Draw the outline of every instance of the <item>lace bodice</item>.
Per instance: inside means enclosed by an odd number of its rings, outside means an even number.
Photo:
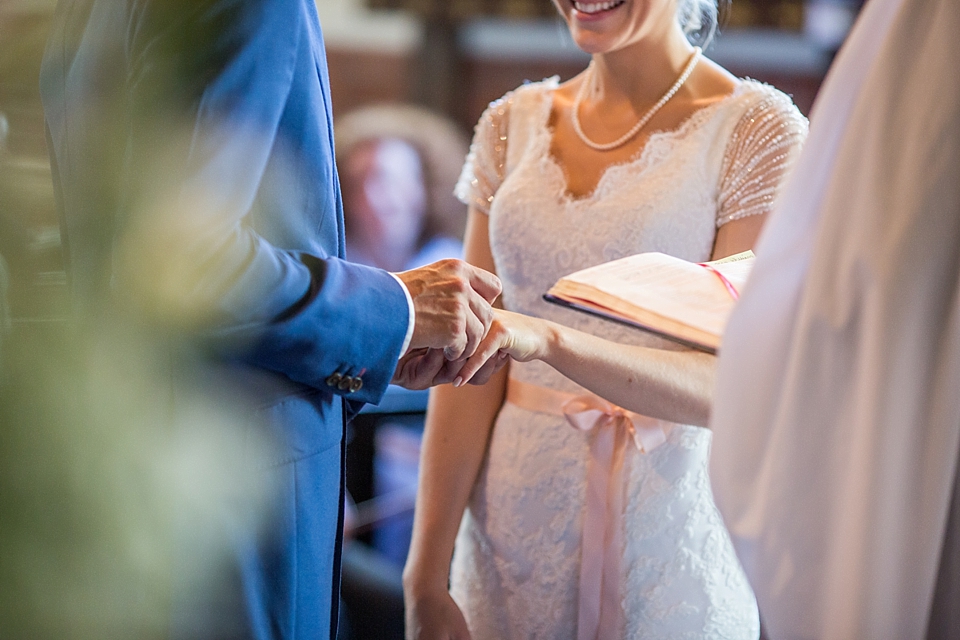
[[[692,114],[678,129],[653,133],[640,153],[631,160],[608,168],[591,194],[581,199],[567,195],[565,175],[550,152],[552,132],[548,125],[556,77],[542,82],[525,85],[490,105],[481,118],[456,191],[461,200],[490,215],[491,246],[497,272],[504,284],[504,306],[511,310],[543,317],[619,342],[641,342],[674,349],[673,345],[639,332],[544,302],[540,296],[562,275],[600,263],[646,251],[658,251],[696,262],[710,259],[717,228],[735,219],[769,212],[785,173],[795,160],[807,131],[807,122],[787,96],[769,86],[743,80],[732,95]],[[514,366],[514,374],[520,379],[574,392],[579,388],[540,362]]]
[[[639,154],[629,162],[612,167],[591,196],[580,200],[592,202],[616,195],[616,174],[634,175],[648,166],[657,164],[675,147],[697,145],[703,140],[693,135],[711,120],[734,127],[727,137],[713,137],[716,144],[701,149],[722,160],[720,170],[712,187],[716,187],[717,227],[739,217],[768,212],[786,171],[794,162],[807,132],[807,122],[787,96],[767,85],[745,79],[731,96],[693,114],[676,130],[654,132]],[[535,142],[539,145],[534,151],[545,161],[556,166],[548,152],[552,132],[548,125],[554,91],[559,85],[556,76],[538,83],[527,84],[489,105],[476,127],[474,139],[455,191],[459,199],[488,214],[495,195],[509,173]],[[515,112],[513,118],[525,122],[513,130],[509,150],[506,143],[511,110]],[[564,195],[563,201],[574,200]]]
[[[544,302],[541,295],[560,277],[578,269],[640,252],[657,250],[697,262],[709,259],[718,228],[736,218],[768,212],[806,133],[806,122],[787,97],[766,85],[744,80],[732,95],[695,113],[676,130],[653,133],[637,157],[606,170],[593,193],[580,199],[568,196],[564,172],[550,153],[552,132],[548,126],[556,78],[521,87],[490,106],[481,119],[456,194],[489,217],[490,242],[507,309],[547,318],[622,343],[644,343],[672,349],[678,347],[642,332]],[[487,456],[458,537],[452,572],[452,594],[463,609],[475,639],[541,638],[552,640],[575,637],[579,567],[578,561],[589,437],[572,429],[560,418],[506,404],[497,418]],[[625,638],[757,638],[756,606],[713,501],[707,470],[711,432],[696,427],[678,426],[670,432],[667,443],[647,455],[633,451],[625,462],[626,496],[622,586]],[[522,381],[574,393],[581,388],[541,362],[511,364],[511,375]]]

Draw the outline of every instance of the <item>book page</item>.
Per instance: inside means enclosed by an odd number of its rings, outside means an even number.
[[[589,303],[590,307],[606,308],[626,318],[668,333],[677,333],[679,325],[685,325],[696,331],[692,335],[706,334],[714,339],[699,338],[704,343],[717,344],[735,300],[719,276],[704,266],[660,253],[645,253],[589,268],[561,279],[550,293],[568,301]],[[754,261],[752,251],[708,264],[723,275],[738,292],[745,283]]]
[[[723,274],[735,288],[737,292],[740,292],[745,284],[755,261],[755,254],[749,250],[744,252],[738,253],[718,260],[705,263]]]
[[[745,251],[712,261],[705,263],[714,266],[733,262],[752,261],[755,257],[753,250],[747,250]]]

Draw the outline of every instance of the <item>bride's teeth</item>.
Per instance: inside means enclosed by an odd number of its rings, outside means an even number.
[[[622,0],[617,0],[595,3],[590,3],[580,2],[575,0],[573,4],[577,11],[588,14],[596,13],[608,10],[622,3]]]

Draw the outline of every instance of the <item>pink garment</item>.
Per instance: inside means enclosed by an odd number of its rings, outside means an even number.
[[[711,469],[716,499],[751,582],[770,637],[779,640],[894,640],[923,638],[926,633],[960,447],[960,69],[960,4],[955,0],[871,0],[842,50],[814,107],[807,144],[756,249],[757,262],[723,340],[712,424],[715,438]]]

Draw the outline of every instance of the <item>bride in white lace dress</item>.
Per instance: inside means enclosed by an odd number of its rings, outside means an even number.
[[[806,123],[788,97],[766,85],[734,78],[687,43],[681,18],[699,15],[702,6],[674,0],[617,0],[593,4],[555,0],[577,44],[594,56],[590,68],[566,84],[551,80],[525,85],[492,104],[481,118],[457,193],[471,208],[466,244],[467,260],[497,273],[504,284],[502,307],[606,339],[570,349],[567,373],[626,409],[640,428],[633,439],[611,406],[590,431],[574,430],[560,408],[571,399],[595,403],[597,398],[544,362],[510,362],[484,386],[445,387],[432,394],[427,420],[414,537],[404,577],[408,638],[603,640],[619,638],[758,638],[759,624],[755,601],[713,502],[707,470],[711,433],[703,427],[709,408],[695,399],[709,396],[708,356],[681,354],[694,366],[686,376],[665,365],[679,348],[644,333],[545,303],[540,296],[560,277],[578,269],[641,252],[660,251],[699,263],[750,248],[806,133]],[[592,359],[617,361],[594,379],[583,379]]]

